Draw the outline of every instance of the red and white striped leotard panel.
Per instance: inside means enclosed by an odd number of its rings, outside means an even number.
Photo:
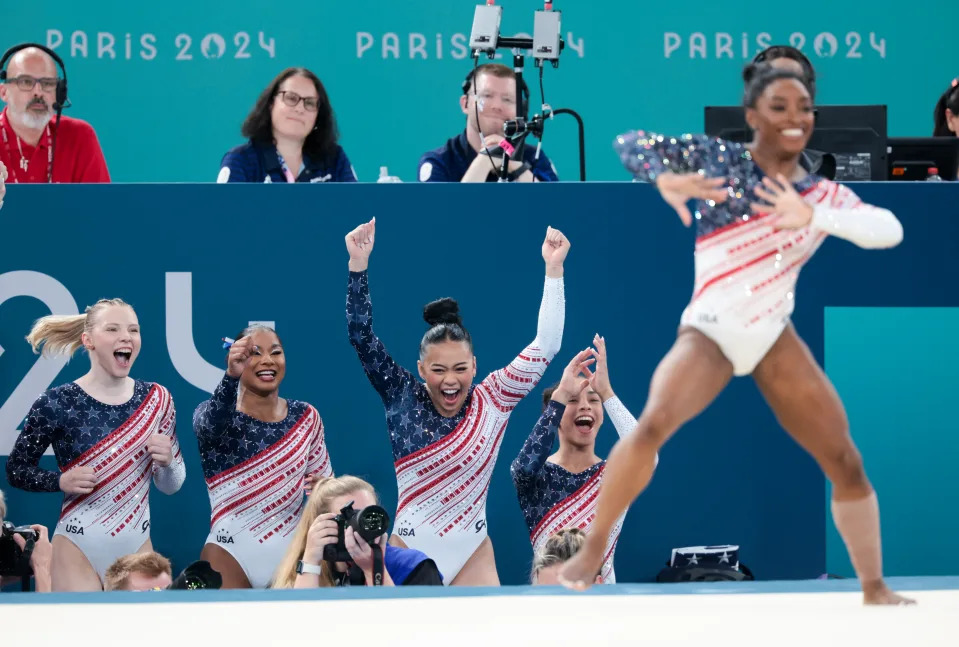
[[[243,462],[207,480],[212,511],[211,532],[230,536],[234,543],[264,543],[275,536],[286,538],[293,532],[298,521],[303,501],[303,477],[309,473],[322,477],[333,476],[324,438],[321,419],[315,407],[307,405],[304,412],[290,429],[275,443]]]

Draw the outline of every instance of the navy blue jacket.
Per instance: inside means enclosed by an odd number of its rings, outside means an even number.
[[[421,182],[460,182],[471,164],[478,154],[469,143],[465,129],[461,134],[448,140],[444,146],[424,154],[420,159],[417,178]],[[538,160],[534,160],[536,147],[528,142],[524,149],[524,161],[529,165],[536,180],[544,182],[559,181],[555,168],[544,152],[541,152]],[[487,181],[496,181],[497,177],[492,173],[487,177]]]
[[[225,154],[221,163],[221,169],[217,179],[218,183],[236,182],[283,183],[287,181],[274,145],[264,145],[251,141],[232,149]],[[308,183],[329,182],[357,182],[357,177],[342,147],[338,146],[332,160],[312,160],[304,155],[302,170],[295,181]]]

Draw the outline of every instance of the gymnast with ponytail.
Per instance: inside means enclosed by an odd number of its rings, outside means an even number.
[[[80,378],[41,393],[29,413],[6,465],[10,485],[31,492],[64,492],[58,525],[53,535],[52,586],[54,591],[102,591],[106,570],[117,558],[136,552],[151,552],[149,495],[151,480],[165,495],[177,493],[185,478],[185,467],[175,431],[177,417],[170,393],[164,386],[129,377],[141,349],[140,326],[134,309],[121,299],[102,299],[78,315],[49,315],[38,320],[26,338],[35,351],[47,356],[71,356],[82,347],[90,359],[90,370]],[[51,444],[58,467],[54,471],[39,467],[40,458]]]

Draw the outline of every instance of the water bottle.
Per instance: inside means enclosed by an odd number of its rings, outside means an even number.
[[[388,168],[385,166],[381,166],[379,176],[377,183],[400,183],[403,181],[398,177],[389,175]]]
[[[944,180],[939,176],[938,172],[938,168],[934,167],[928,168],[926,181],[935,181],[940,182]]]

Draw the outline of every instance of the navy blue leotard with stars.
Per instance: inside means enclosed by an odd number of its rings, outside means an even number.
[[[509,416],[518,402],[536,385],[561,343],[565,309],[562,278],[546,278],[535,339],[509,365],[489,375],[480,384],[471,386],[462,411],[447,419],[437,412],[422,381],[396,363],[373,331],[372,310],[366,271],[350,273],[346,309],[350,339],[369,379],[383,401],[393,451],[399,498],[394,531],[408,546],[424,552],[437,563],[447,584],[453,581],[464,564],[486,538],[486,502],[489,482]]]
[[[160,385],[135,380],[132,398],[124,404],[112,405],[97,401],[73,381],[49,390],[36,399],[7,462],[7,478],[14,487],[37,492],[58,492],[61,473],[80,467],[92,467],[97,483],[92,493],[86,494],[65,494],[55,535],[62,535],[78,546],[102,578],[106,569],[117,557],[137,551],[150,537],[149,487],[150,476],[162,492],[169,494],[177,492],[185,477],[185,468],[175,432],[175,409],[169,391]],[[171,437],[172,463],[164,468],[156,464],[147,448],[147,440],[156,433]],[[47,470],[39,467],[40,458],[51,444],[60,470]]]
[[[575,473],[547,460],[551,453],[566,406],[551,399],[511,466],[511,472],[520,505],[527,523],[534,552],[540,550],[550,536],[565,528],[576,527],[588,532],[595,517],[597,495],[604,473],[606,461],[602,460],[581,472]],[[616,395],[602,403],[620,436],[633,431],[636,421]],[[613,556],[625,513],[618,520],[608,538],[602,570],[603,582],[614,583]]]
[[[325,442],[323,423],[316,409],[305,401],[287,400],[287,416],[279,422],[261,421],[237,410],[239,380],[225,375],[209,400],[200,403],[194,414],[194,429],[199,445],[204,475],[211,503],[211,530],[206,543],[215,544],[230,553],[241,567],[254,588],[266,588],[288,545],[302,512],[304,479],[308,474],[326,478],[333,473]]]

